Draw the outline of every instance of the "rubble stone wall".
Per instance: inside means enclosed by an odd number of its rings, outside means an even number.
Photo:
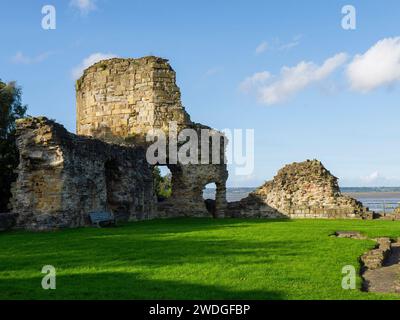
[[[0,213],[0,231],[5,231],[10,229],[15,226],[16,220],[16,215],[12,213],[8,212],[6,213]]]
[[[60,125],[43,117],[19,120],[17,124],[17,142],[20,153],[20,161],[17,180],[13,188],[13,211],[17,216],[17,225],[31,229],[46,229],[81,226],[88,223],[88,212],[101,210],[112,211],[118,220],[133,220],[160,217],[192,216],[201,217],[210,217],[202,195],[206,184],[215,183],[217,188],[215,206],[212,211],[212,216],[221,217],[307,218],[372,218],[373,214],[358,201],[341,194],[335,177],[317,160],[294,163],[281,169],[273,180],[266,183],[241,201],[228,204],[226,200],[226,183],[228,175],[225,159],[226,140],[221,133],[204,125],[192,122],[181,102],[181,94],[176,82],[176,75],[166,59],[154,57],[146,57],[138,59],[112,59],[101,61],[88,68],[76,84],[77,112],[77,135],[69,133]],[[175,121],[177,133],[184,129],[195,129],[199,138],[203,129],[209,130],[210,136],[221,136],[219,162],[212,164],[172,164],[168,158],[166,163],[149,163],[145,157],[151,142],[145,140],[150,129],[159,129],[166,134],[167,150],[170,145],[171,123]],[[152,176],[152,165],[167,165],[172,174],[172,197],[158,204],[154,195]],[[200,139],[197,146],[198,159],[202,159]],[[179,140],[177,148],[185,143]]]
[[[210,130],[211,135],[220,135],[218,131],[192,121],[182,105],[180,91],[177,85],[175,72],[164,58],[146,57],[138,59],[112,59],[101,61],[88,68],[76,84],[77,114],[77,135],[69,133],[60,125],[43,117],[23,119],[17,122],[18,147],[20,152],[20,163],[18,169],[18,178],[13,188],[12,210],[17,216],[17,226],[37,230],[82,226],[88,223],[88,213],[94,211],[112,211],[118,220],[132,220],[178,216],[210,217],[201,194],[206,184],[215,182],[217,186],[216,216],[224,217],[226,209],[226,182],[228,175],[225,160],[225,142],[222,138],[218,164],[176,164],[164,163],[172,171],[172,197],[163,203],[157,203],[153,188],[152,165],[146,160],[146,152],[151,142],[145,140],[150,129],[160,129],[167,137],[167,150],[170,143],[169,138],[171,121],[176,123],[176,135],[184,129],[194,129],[200,138],[201,129]],[[201,156],[200,140],[196,148],[200,160]],[[178,147],[185,143],[180,141]]]
[[[88,224],[88,213],[95,211],[112,211],[117,220],[133,220],[148,219],[153,217],[155,204],[151,166],[146,161],[144,149],[127,147],[107,143],[94,139],[74,135],[66,131],[64,127],[46,118],[42,117],[22,119],[17,122],[17,143],[20,153],[20,161],[18,169],[18,177],[13,189],[13,211],[18,215],[17,226],[35,230],[43,230],[64,227],[76,227]]]
[[[115,137],[129,137],[137,141],[142,140],[148,130],[155,128],[168,129],[169,121],[176,121],[179,127],[191,124],[190,117],[182,105],[180,91],[176,83],[176,75],[166,59],[154,57],[145,57],[138,59],[109,59],[97,63],[85,70],[83,75],[77,82],[76,87],[77,109],[77,133],[81,135],[87,135],[101,138],[108,135]]]
[[[338,179],[331,174],[318,160],[308,160],[304,162],[290,164],[281,169],[271,182],[270,180],[257,189],[246,198],[238,202],[230,204],[230,211],[232,215],[241,216],[289,217],[290,218],[356,218],[373,219],[373,214],[358,201],[350,197],[341,194],[338,184]]]
[[[225,216],[227,207],[226,196],[226,181],[228,177],[227,170],[225,165],[201,164],[195,165],[189,164],[187,165],[178,165],[168,166],[172,174],[172,194],[170,198],[158,205],[158,209],[160,217],[176,217],[180,216],[203,217],[211,217],[211,213],[207,211],[203,197],[203,191],[206,185],[210,183],[215,183],[217,188],[216,193],[216,216],[221,218]]]
[[[181,94],[176,82],[176,75],[166,59],[151,56],[137,59],[121,59],[117,58],[101,61],[86,69],[83,75],[77,82],[76,88],[77,100],[77,133],[98,138],[105,141],[126,142],[147,147],[146,135],[150,129],[161,129],[166,135],[167,150],[170,143],[169,138],[171,121],[176,123],[176,134],[185,129],[195,129],[200,140],[202,128],[209,130],[211,135],[217,135],[221,133],[207,126],[192,122],[181,101]],[[204,203],[202,192],[206,184],[214,182],[217,186],[217,195],[216,208],[218,216],[224,216],[227,204],[226,199],[226,182],[228,175],[225,159],[225,141],[221,139],[220,162],[215,164],[167,164],[172,174],[172,196],[167,202],[159,204],[159,215],[163,217],[176,216],[210,216]],[[201,158],[201,149],[199,140],[197,157]]]

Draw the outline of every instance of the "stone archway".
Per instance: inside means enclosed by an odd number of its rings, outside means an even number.
[[[216,181],[212,180],[207,182],[203,187],[202,192],[203,190],[203,197],[205,205],[207,212],[211,214],[215,218],[221,218],[225,217],[225,213],[227,206],[226,193],[226,189],[225,180],[220,181]],[[215,190],[208,199],[204,196],[206,188],[211,185],[214,185]]]
[[[224,166],[218,165],[182,165],[178,164],[172,165],[168,164],[168,168],[170,169],[172,177],[172,196],[165,201],[158,204],[159,217],[173,217],[180,216],[203,217],[210,217],[211,215],[207,209],[204,202],[203,193],[204,187],[209,183],[215,183],[216,189],[215,200],[216,208],[215,217],[220,218],[224,218],[227,206],[226,195],[226,189],[225,185],[227,177],[227,172]]]
[[[217,190],[216,184],[213,182],[205,185],[203,189],[203,197],[205,206],[207,210],[212,216],[214,218],[218,217],[217,216],[216,197],[216,188]]]
[[[173,187],[172,182],[172,178],[173,176],[171,171],[167,165],[157,165],[152,166],[153,174],[153,179],[155,196],[157,197],[157,203],[163,202],[169,199],[172,195],[172,191]]]

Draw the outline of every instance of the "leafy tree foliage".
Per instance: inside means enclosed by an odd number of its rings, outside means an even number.
[[[155,191],[159,201],[162,201],[171,196],[172,190],[172,179],[171,174],[167,174],[166,176],[162,176],[159,168],[155,166],[153,169],[153,176]]]
[[[8,205],[11,194],[10,188],[12,183],[16,178],[15,170],[18,164],[19,157],[15,139],[15,120],[16,120],[25,116],[27,107],[21,103],[21,89],[13,82],[6,84],[0,80],[0,212],[4,212],[9,210]]]

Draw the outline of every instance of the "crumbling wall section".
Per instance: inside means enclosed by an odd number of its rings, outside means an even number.
[[[174,71],[165,59],[151,56],[137,59],[111,59],[101,61],[86,69],[82,77],[76,83],[77,109],[77,134],[99,137],[115,137],[130,138],[136,142],[143,142],[143,138],[150,129],[157,128],[168,130],[169,122],[176,121],[178,126],[185,126],[191,123],[190,118],[182,105],[180,91],[176,83],[176,75]]]
[[[176,165],[168,166],[172,174],[172,196],[164,202],[158,204],[158,209],[160,217],[177,217],[181,216],[196,217],[212,217],[211,213],[207,211],[203,196],[203,191],[206,185],[210,183],[215,183],[217,188],[215,201],[216,211],[216,217],[221,218],[225,217],[227,208],[226,193],[226,181],[228,177],[226,165],[202,164],[193,165],[189,164],[187,165]]]
[[[167,148],[174,142],[169,139],[171,133],[178,134],[185,129],[195,129],[200,140],[202,129],[210,130],[212,134],[222,134],[206,126],[191,121],[189,116],[182,104],[180,91],[176,83],[176,75],[166,59],[151,56],[137,59],[121,59],[117,58],[101,61],[86,69],[83,75],[77,82],[76,88],[77,100],[77,132],[82,135],[95,137],[106,141],[123,142],[148,147],[150,143],[146,138],[147,134],[156,128],[165,133]],[[226,182],[228,174],[225,162],[225,145],[223,140],[219,163],[212,163],[211,158],[208,164],[193,164],[171,163],[169,158],[165,163],[158,163],[158,165],[167,165],[172,173],[172,197],[168,201],[159,204],[159,215],[163,217],[178,216],[211,216],[206,208],[202,194],[205,185],[214,182],[217,186],[216,210],[218,216],[224,216],[226,209]],[[201,142],[198,140],[198,155],[201,159]],[[178,142],[174,147],[179,148],[182,143]]]
[[[374,214],[364,207],[362,203],[348,196],[341,194],[338,184],[338,179],[331,174],[318,160],[307,160],[306,162],[294,163],[287,165],[280,170],[273,180],[267,182],[241,201],[230,205],[234,213],[238,215],[245,214],[249,215],[249,210],[254,215],[274,216],[279,215],[283,217],[296,218],[339,218],[372,219]]]
[[[144,149],[110,144],[94,139],[74,135],[66,131],[64,127],[43,117],[18,120],[17,125],[17,144],[20,154],[20,163],[18,169],[18,177],[13,189],[13,197],[12,201],[14,213],[18,215],[17,226],[35,230],[42,230],[66,227],[76,227],[88,224],[88,213],[95,211],[112,211],[118,220],[127,220],[148,219],[153,217],[155,201],[151,168],[146,161]]]

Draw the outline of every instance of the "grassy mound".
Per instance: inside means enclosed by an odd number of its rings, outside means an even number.
[[[343,265],[353,265],[359,270],[358,258],[361,254],[375,245],[372,241],[336,238],[329,235],[338,230],[358,230],[371,237],[383,236],[400,237],[400,223],[388,221],[312,220],[250,220],[228,219],[222,220],[200,219],[173,219],[138,222],[107,229],[85,228],[47,233],[30,233],[19,231],[0,234],[0,299],[268,299],[392,299],[400,296],[366,293],[356,290],[342,290],[341,285]],[[42,290],[41,285],[42,276],[41,270],[44,265],[53,265],[57,271],[57,290]],[[361,279],[357,278],[357,286],[361,287]]]

